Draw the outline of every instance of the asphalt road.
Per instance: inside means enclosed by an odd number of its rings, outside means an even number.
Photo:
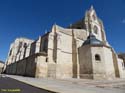
[[[55,93],[53,92],[42,89],[37,88],[32,86],[18,81],[10,78],[8,77],[0,77],[0,93]]]

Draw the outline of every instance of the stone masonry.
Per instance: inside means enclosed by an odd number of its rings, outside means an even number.
[[[11,44],[8,56],[5,67],[4,72],[8,74],[12,74],[19,75],[36,77],[41,78],[57,78],[61,79],[66,78],[77,78],[98,79],[108,79],[121,78],[125,78],[125,63],[123,58],[118,56],[113,48],[108,42],[106,38],[105,30],[103,24],[103,22],[98,18],[96,13],[93,7],[90,8],[90,9],[86,11],[85,16],[84,18],[83,18],[79,21],[71,25],[66,28],[56,25],[53,25],[51,31],[45,34],[46,35],[41,36],[36,40],[32,40],[24,38],[18,38]]]

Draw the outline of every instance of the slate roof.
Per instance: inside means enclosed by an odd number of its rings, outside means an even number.
[[[85,45],[103,45],[105,44],[101,41],[97,39],[96,38],[91,32],[90,34],[87,38],[87,40],[83,43],[83,47]]]

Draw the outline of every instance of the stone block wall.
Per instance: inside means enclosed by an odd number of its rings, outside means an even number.
[[[24,59],[18,62],[17,63],[16,74],[19,75],[25,75],[26,67],[26,59]],[[14,71],[14,68],[13,69]]]
[[[48,58],[45,56],[38,56],[36,60],[37,60],[36,69],[35,77],[39,78],[43,78],[48,76],[48,67],[47,63],[48,65],[47,61],[48,63]]]
[[[123,59],[119,58],[118,59],[118,65],[120,74],[119,72],[120,76],[120,78],[125,78],[125,69],[124,65],[123,61],[124,63]]]
[[[37,68],[41,69],[39,70],[44,70],[45,68],[43,65],[41,66],[42,63],[45,63],[46,55],[42,56],[44,54],[38,53],[37,54],[30,56],[24,59],[17,62],[11,64],[7,66],[6,71],[7,74],[11,74],[18,75],[27,76],[36,77],[42,75],[40,76],[44,75],[43,76],[46,74],[38,73],[38,69]],[[44,68],[41,68],[42,67]]]
[[[80,78],[95,79],[114,79],[115,77],[115,73],[113,61],[112,52],[110,48],[103,46],[89,45],[85,45],[87,46],[83,46],[79,48],[79,56],[80,72]],[[96,60],[96,56],[97,54],[99,58],[97,59]]]
[[[87,47],[80,47],[79,50],[79,62],[80,68],[79,72],[80,78],[93,79],[93,73],[92,60],[91,56],[92,57],[91,51],[89,46],[85,46]]]

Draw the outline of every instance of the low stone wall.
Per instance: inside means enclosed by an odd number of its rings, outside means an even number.
[[[28,76],[35,77],[37,73],[36,74],[36,69],[38,65],[37,66],[37,61],[39,60],[36,60],[40,57],[43,57],[43,54],[41,53],[36,53],[38,54],[32,55],[24,59],[17,62],[11,64],[6,67],[6,73],[8,74],[19,75],[24,76]],[[44,56],[46,56],[45,54]]]

